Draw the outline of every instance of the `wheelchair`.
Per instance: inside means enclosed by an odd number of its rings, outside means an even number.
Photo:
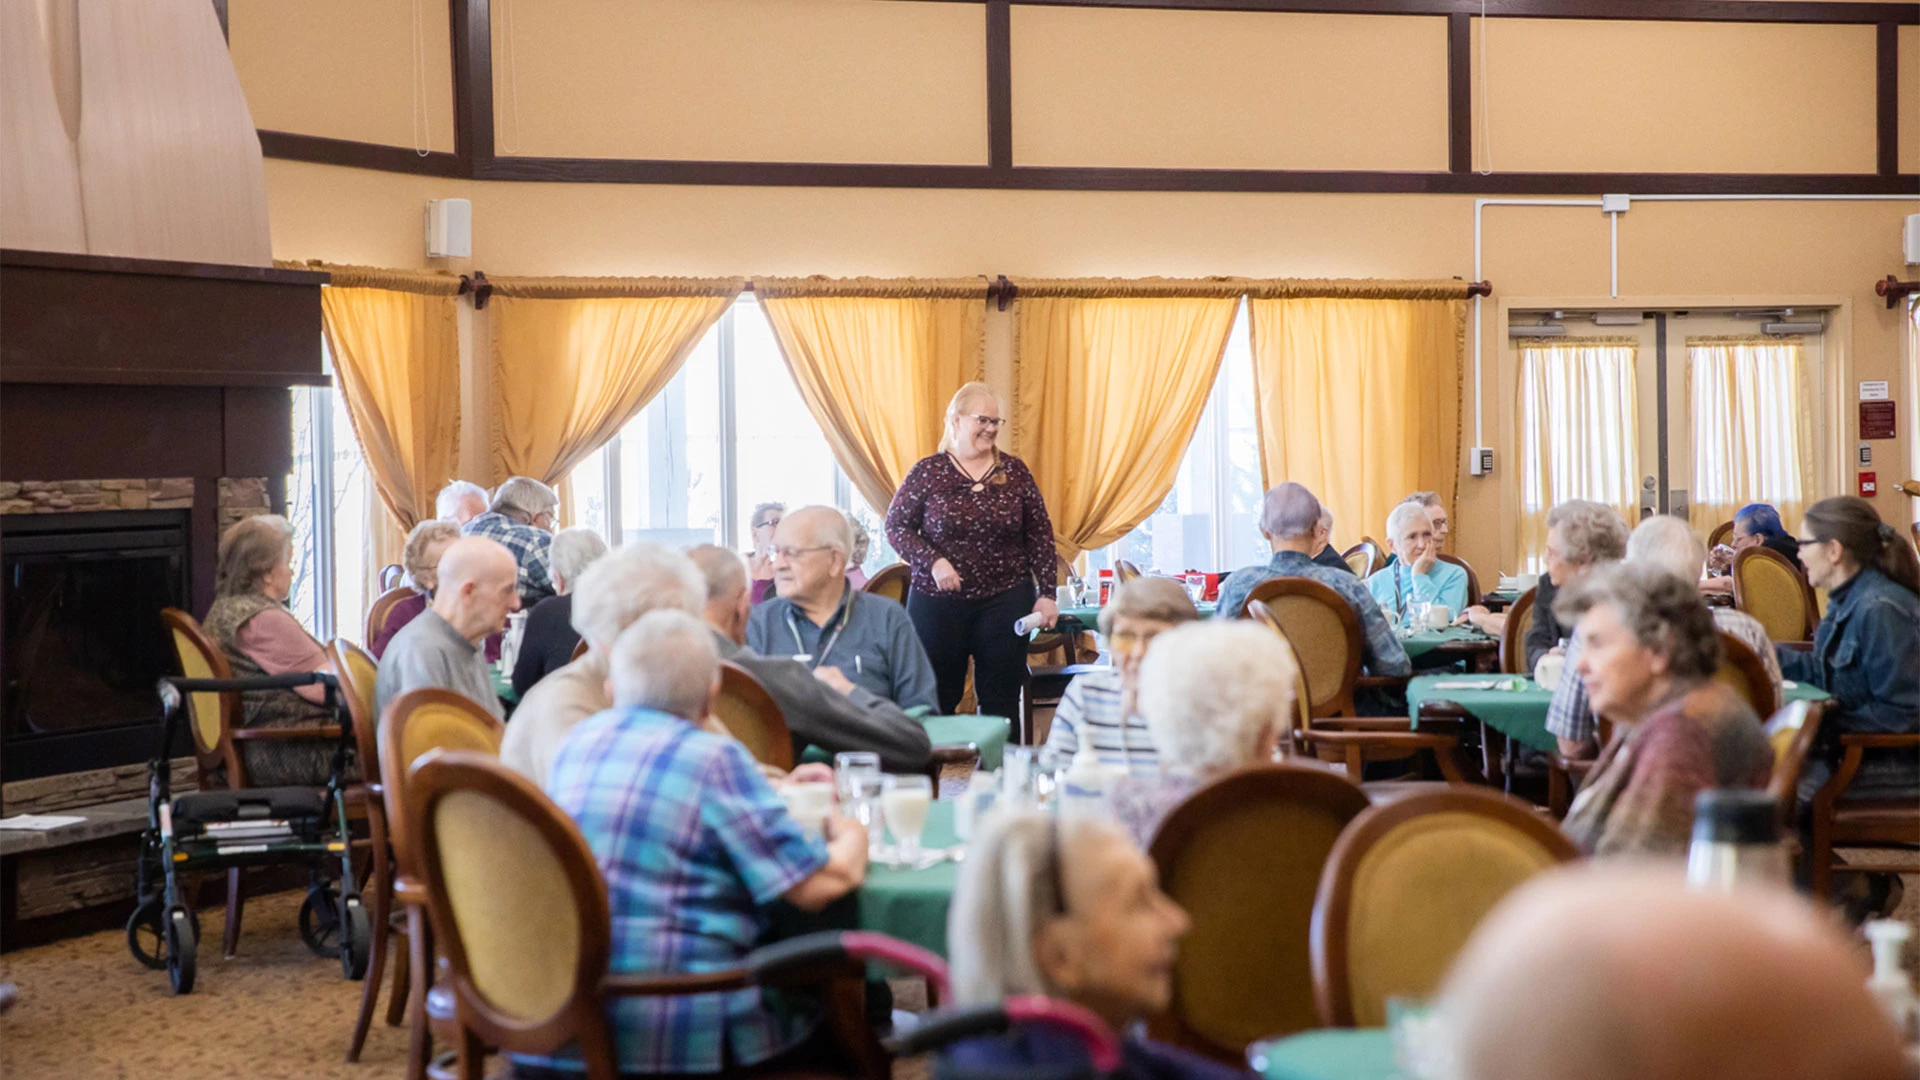
[[[161,705],[159,752],[148,767],[148,824],[141,836],[136,866],[136,907],[126,926],[127,943],[135,959],[152,970],[167,970],[173,994],[187,994],[194,988],[199,925],[184,879],[202,874],[250,866],[298,864],[309,868],[309,886],[297,920],[302,940],[317,955],[339,958],[346,979],[361,980],[368,966],[372,937],[370,918],[361,898],[352,858],[352,837],[344,794],[353,741],[352,726],[343,716],[325,787],[281,787],[204,791],[172,796],[170,756],[186,694],[235,692],[323,685],[328,706],[340,711],[336,679],[331,673],[317,672],[253,678],[162,678],[157,686]]]

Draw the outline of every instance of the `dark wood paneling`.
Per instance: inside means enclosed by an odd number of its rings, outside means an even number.
[[[290,272],[260,268],[229,268],[235,272],[220,275],[202,267],[198,273],[146,272],[125,267],[109,271],[48,265],[45,258],[14,258],[10,252],[0,271],[0,382],[45,381],[49,375],[71,382],[202,383],[212,378],[245,384],[309,382],[322,375],[320,290],[317,283],[276,280]],[[86,258],[66,255],[59,262]]]
[[[142,478],[222,475],[223,392],[216,388],[49,385],[8,385],[0,395],[0,477],[9,481]]]
[[[1013,166],[1010,13],[1009,0],[988,0],[985,13],[985,28],[986,38],[989,165],[993,168],[1007,168]]]
[[[495,156],[494,103],[490,17],[490,0],[449,0],[454,88],[456,152],[471,176],[473,165],[491,160]]]
[[[228,281],[317,286],[327,284],[330,274],[318,271],[224,264],[200,263],[21,249],[0,249],[0,267],[79,270],[97,273],[156,275]]]
[[[385,171],[448,177],[469,176],[470,168],[455,154],[439,151],[430,151],[423,155],[414,149],[262,129],[259,134],[263,153],[266,157]]]
[[[1449,171],[1457,174],[1469,172],[1472,168],[1471,77],[1471,17],[1460,12],[1448,16],[1447,38],[1448,52],[1448,125]]]
[[[1732,0],[1485,0],[1484,11],[1490,17],[1506,17],[1678,21],[1871,24],[1892,17],[1905,24],[1920,23],[1920,5],[1895,3],[1739,2]],[[1387,16],[1468,14],[1478,16],[1483,10],[1482,0],[1011,0],[1017,4],[1032,6],[1382,15]]]
[[[1881,176],[1895,176],[1898,171],[1899,141],[1898,24],[1884,20],[1877,27],[1876,117],[1877,171]],[[1920,5],[1910,5],[1919,11]]]
[[[223,460],[220,475],[230,477],[267,477],[271,506],[276,513],[285,513],[285,479],[292,469],[291,432],[292,428],[291,395],[288,389],[240,388],[228,387],[223,392]]]

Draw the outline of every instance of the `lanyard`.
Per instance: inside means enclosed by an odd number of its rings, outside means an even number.
[[[817,670],[831,651],[850,619],[853,600],[850,591],[830,636],[814,656],[809,670]],[[796,646],[796,653],[804,653],[808,650],[802,639],[793,614],[794,606],[790,602],[785,615],[787,624]]]

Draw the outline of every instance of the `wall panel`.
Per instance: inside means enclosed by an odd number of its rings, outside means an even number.
[[[1443,170],[1447,167],[1446,26],[1443,18],[1014,7],[1011,22],[1015,164],[1024,165],[1330,169]]]
[[[1506,19],[1488,20],[1485,113],[1481,93],[1480,19],[1473,23],[1475,168],[1502,171],[1587,171],[1869,173],[1875,171],[1875,27],[1846,26]]]
[[[396,146],[453,151],[454,139],[448,0],[326,0],[322,3],[282,0],[229,0],[229,48],[257,128]]]
[[[494,0],[493,9],[496,135],[500,154],[654,159],[979,164],[987,160],[984,9],[980,4],[883,2],[862,0]]]

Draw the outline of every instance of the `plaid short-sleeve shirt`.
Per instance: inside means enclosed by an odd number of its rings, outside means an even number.
[[[649,974],[711,971],[735,965],[767,929],[766,907],[827,863],[824,843],[799,828],[742,745],[663,713],[630,707],[602,712],[577,725],[553,762],[546,791],[579,825],[607,880],[612,919],[612,972]],[[815,1009],[755,988],[726,993],[620,1000],[609,1009],[622,1073],[694,1073],[759,1063],[802,1042],[818,1020]],[[579,1059],[560,1056],[528,1060],[529,1064],[579,1069]]]
[[[523,608],[529,609],[540,600],[556,594],[551,569],[551,534],[534,526],[520,523],[497,512],[489,512],[473,517],[462,529],[462,535],[483,537],[500,543],[512,553],[518,566],[518,586]]]

